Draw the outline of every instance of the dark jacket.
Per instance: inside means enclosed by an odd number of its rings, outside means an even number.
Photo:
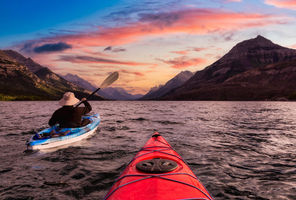
[[[90,112],[92,109],[91,105],[86,101],[82,102],[84,103],[85,107],[78,107],[68,106],[64,106],[55,111],[50,119],[48,124],[51,126],[56,125],[54,124],[59,124],[61,128],[72,128],[79,127],[81,126],[82,116]]]

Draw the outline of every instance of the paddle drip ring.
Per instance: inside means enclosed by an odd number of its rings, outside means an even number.
[[[171,160],[158,158],[154,158],[154,159],[145,160],[140,162],[136,164],[136,168],[141,171],[143,172],[150,173],[163,173],[172,171],[177,168],[178,164],[175,161]]]

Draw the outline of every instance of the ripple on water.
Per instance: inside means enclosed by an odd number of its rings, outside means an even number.
[[[1,102],[0,139],[2,150],[0,154],[0,195],[2,199],[102,199],[115,180],[121,173],[132,158],[145,143],[154,131],[160,132],[183,158],[216,200],[229,199],[295,199],[296,189],[296,162],[295,157],[296,131],[296,104],[292,102],[283,103],[279,102],[150,102],[91,102],[94,111],[99,112],[102,120],[98,130],[94,136],[90,138],[64,148],[60,148],[50,151],[43,151],[32,153],[22,153],[25,149],[25,142],[35,132],[47,127],[48,119],[57,106],[50,102]]]

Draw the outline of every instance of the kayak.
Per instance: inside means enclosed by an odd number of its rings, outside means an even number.
[[[77,128],[65,128],[59,129],[57,125],[51,127],[43,130],[32,136],[27,144],[27,148],[30,150],[44,149],[56,147],[63,145],[64,145],[78,141],[88,137],[93,134],[96,130],[100,122],[100,118],[99,114],[94,114],[96,115],[86,116],[81,117],[84,119],[89,119],[90,123],[85,126]],[[57,135],[56,137],[45,136],[49,133],[54,130]],[[60,134],[61,136],[58,135]]]
[[[175,199],[184,200],[194,199],[197,200],[211,200],[213,199],[206,189],[193,173],[185,162],[180,156],[159,133],[154,133],[144,146],[130,162],[126,168],[115,182],[103,200],[177,200]]]

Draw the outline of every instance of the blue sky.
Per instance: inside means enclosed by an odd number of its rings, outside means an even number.
[[[1,47],[8,45],[20,39],[30,39],[34,37],[38,37],[39,34],[46,34],[55,29],[66,27],[70,30],[70,26],[76,23],[83,22],[84,18],[86,18],[97,13],[103,12],[109,8],[118,4],[119,0],[70,0],[25,0],[0,0],[1,6],[0,19],[0,23],[2,27],[0,34]],[[8,40],[4,40],[3,38],[9,38]]]

